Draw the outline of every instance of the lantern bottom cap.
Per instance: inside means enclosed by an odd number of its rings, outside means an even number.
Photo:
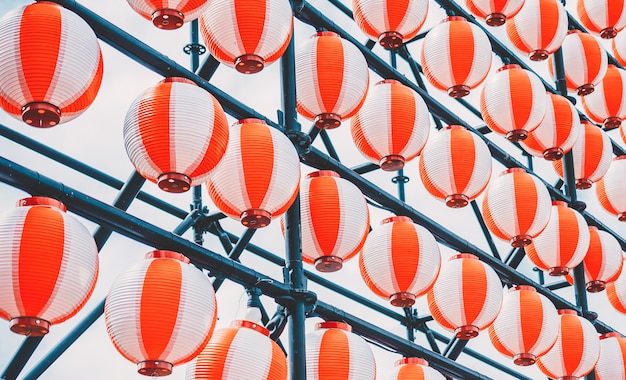
[[[510,239],[510,243],[512,247],[519,248],[525,247],[525,246],[529,245],[532,241],[532,237],[529,235],[524,234],[522,235],[517,235]]]
[[[191,186],[191,179],[187,175],[179,173],[162,173],[157,179],[157,184],[159,188],[167,192],[174,193],[180,193],[185,192],[189,190]]]
[[[535,364],[536,360],[536,356],[532,354],[528,353],[519,353],[521,354],[516,354],[513,358],[513,360],[516,365],[523,366],[529,366]]]
[[[379,37],[379,41],[380,45],[386,49],[390,50],[399,48],[403,43],[403,37],[400,33],[393,31],[388,31],[383,33]]]
[[[593,183],[594,182],[589,179],[586,178],[576,179],[576,189],[583,190],[591,188]]]
[[[184,14],[179,11],[172,9],[165,8],[157,10],[152,14],[152,21],[155,26],[160,29],[167,30],[174,30],[179,28],[183,25],[184,21]]]
[[[22,335],[33,337],[39,337],[45,335],[49,332],[51,324],[47,321],[40,318],[34,317],[17,317],[10,320],[10,330],[15,333]]]
[[[485,20],[486,24],[493,27],[502,26],[506,21],[506,15],[505,15],[501,13],[492,13],[486,16]]]
[[[506,139],[512,142],[516,142],[524,140],[528,137],[528,133],[526,130],[522,129],[515,129],[517,130],[512,130],[506,133]]]
[[[342,117],[338,115],[333,113],[321,113],[315,117],[314,123],[316,127],[323,130],[338,128],[341,124]]]
[[[390,303],[394,306],[399,307],[403,307],[403,308],[412,306],[415,302],[416,297],[415,294],[406,292],[400,292],[398,293],[392,294],[390,297]]]
[[[324,272],[333,272],[337,271],[341,269],[343,265],[343,259],[339,257],[335,256],[321,256],[315,260],[315,267],[317,271]]]
[[[602,291],[606,289],[606,284],[604,281],[598,280],[593,280],[588,282],[587,281],[586,287],[587,291],[591,293],[597,293]]]
[[[577,88],[577,94],[580,96],[585,96],[590,94],[594,92],[594,85],[590,83],[587,83]]]
[[[451,208],[460,208],[465,207],[469,203],[469,199],[466,195],[462,194],[452,194],[454,195],[450,195],[445,198],[446,206],[450,207]]]
[[[626,212],[622,212],[618,214],[618,220],[622,222],[626,222]]]
[[[550,53],[546,50],[540,49],[539,50],[535,50],[530,53],[529,55],[529,59],[533,61],[541,61],[546,60],[549,56]]]
[[[546,149],[543,153],[543,158],[547,160],[554,161],[558,160],[562,158],[564,154],[563,149],[559,147],[554,147],[552,148]]]
[[[574,376],[562,376],[564,377],[560,377],[556,380],[577,380],[581,378]]]
[[[457,86],[453,86],[448,89],[448,95],[454,98],[461,98],[467,96],[470,92],[470,87],[466,85],[455,85]]]
[[[617,36],[618,32],[618,31],[616,28],[612,27],[608,27],[606,28],[601,30],[600,33],[600,37],[604,39],[611,39]]]
[[[241,73],[248,74],[252,74],[260,72],[264,67],[265,62],[263,58],[257,55],[251,54],[245,54],[236,58],[234,63],[236,70]]]
[[[52,127],[60,123],[61,112],[59,108],[47,102],[32,102],[22,107],[22,120],[27,124],[35,127],[44,128]]]
[[[267,226],[271,221],[271,214],[265,210],[257,209],[248,209],[241,214],[240,220],[243,225],[249,228],[261,228]]]
[[[404,167],[405,161],[404,157],[400,155],[395,155],[391,155],[385,156],[380,159],[379,164],[382,170],[387,171],[396,171],[401,169]]]
[[[556,267],[551,267],[548,272],[550,276],[563,276],[569,274],[570,270],[568,267],[564,266],[554,266]]]
[[[603,124],[604,124],[606,130],[611,130],[620,127],[622,123],[622,119],[619,117],[610,117],[606,119],[605,119]]]
[[[173,368],[173,364],[165,361],[157,360],[148,360],[137,363],[137,366],[139,374],[147,376],[167,376],[171,374]]]
[[[455,329],[455,334],[458,339],[463,340],[468,340],[477,337],[479,334],[479,329],[477,326],[471,325],[464,325],[466,326],[461,326]]]

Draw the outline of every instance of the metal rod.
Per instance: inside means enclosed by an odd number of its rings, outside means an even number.
[[[329,155],[330,156],[334,158],[335,160],[340,161],[339,157],[330,139],[326,130],[320,130],[319,134],[327,151]]]
[[[248,228],[244,232],[241,237],[236,244],[229,253],[228,257],[232,260],[238,261],[246,246],[252,238],[257,230]],[[217,290],[221,287],[226,277],[222,275],[217,275],[213,282],[213,289]]]
[[[42,342],[43,336],[41,337],[27,337],[23,340],[21,345],[5,369],[0,379],[9,380],[15,380],[19,375],[38,346]]]
[[[490,249],[493,256],[499,260],[502,260],[494,241],[492,236],[485,223],[480,210],[474,199],[470,203],[470,204],[481,229]]]

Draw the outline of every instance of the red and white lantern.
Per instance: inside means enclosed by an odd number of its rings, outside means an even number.
[[[557,340],[552,348],[537,359],[537,366],[545,375],[553,379],[576,379],[584,377],[593,370],[599,356],[600,348],[600,340],[595,328],[589,321],[577,315],[575,310],[558,310],[560,321],[560,329]]]
[[[433,317],[443,327],[454,331],[458,339],[466,340],[477,337],[479,332],[492,324],[501,309],[503,297],[502,284],[497,274],[493,269],[473,255],[464,253],[452,256],[448,262],[443,264],[438,279],[428,293],[428,306]]]
[[[558,94],[547,93],[548,99],[545,116],[537,128],[530,132],[525,140],[519,142],[525,151],[535,156],[542,157],[548,160],[552,161],[560,159],[563,155],[571,150],[579,135],[582,128],[580,124],[580,119],[577,111],[571,102],[566,98]]]
[[[353,334],[351,326],[345,323],[329,321],[318,323],[315,330],[306,336],[306,379],[311,380],[334,380],[338,379],[353,380],[374,380],[376,376],[376,361],[371,349],[364,339],[357,335]]]
[[[127,112],[124,124],[124,140],[127,154],[140,175],[157,184],[162,190],[175,193],[183,192],[206,181],[225,153],[228,142],[229,131],[226,116],[221,106],[213,96],[187,79],[174,77],[165,79],[146,91],[133,101]]]
[[[444,380],[445,378],[440,372],[430,367],[427,361],[423,359],[414,357],[406,357],[397,361],[390,375],[385,379],[390,380]]]
[[[483,199],[482,208],[483,217],[487,227],[493,234],[501,239],[510,241],[511,246],[518,248],[523,247],[531,243],[533,238],[540,234],[549,222],[551,199],[547,189],[539,179],[527,173],[522,168],[513,168],[505,171],[497,178],[492,180],[486,191]]]
[[[441,255],[436,241],[432,234],[425,228],[412,222],[410,218],[403,216],[395,216],[382,221],[380,227],[371,231],[359,256],[359,266],[362,277],[369,288],[378,296],[388,299],[393,306],[402,307],[408,307],[414,304],[416,298],[427,293],[437,278],[441,263]]]
[[[427,143],[422,152],[419,167],[420,177],[427,191],[435,197],[444,201],[448,207],[457,208],[463,207],[480,195],[486,187],[491,176],[491,156],[488,146],[478,135],[470,132],[461,126],[453,125],[445,128],[440,131]]]
[[[600,336],[600,348],[599,357],[595,367],[595,376],[597,380],[626,380],[626,339],[617,332],[610,332]]]
[[[243,119],[231,126],[228,146],[223,159],[207,183],[208,192],[215,205],[225,214],[240,221],[245,227],[258,228],[267,226],[273,217],[279,216],[286,212],[297,196],[300,177],[300,163],[298,155],[291,141],[282,133],[257,119]]]
[[[0,106],[12,116],[32,126],[46,128],[69,121],[83,113],[93,102],[98,92],[102,80],[103,70],[102,56],[96,35],[87,23],[80,17],[71,11],[51,2],[37,2],[17,9],[5,15],[0,21],[0,67]]]
[[[577,12],[581,23],[588,31],[599,35],[605,39],[610,39],[615,37],[626,25],[626,8],[622,1],[602,0],[578,0],[577,7]]]
[[[321,129],[330,129],[338,127],[342,121],[353,116],[362,105],[366,97],[369,85],[369,71],[367,62],[358,48],[348,41],[341,38],[334,32],[323,31],[318,32],[301,45],[295,55],[296,79],[296,91],[297,109],[299,113],[309,119],[314,120],[315,126]]]
[[[618,33],[611,41],[612,52],[614,57],[622,66],[626,66],[626,33]]]
[[[541,270],[548,271],[551,276],[559,276],[566,275],[584,259],[589,247],[590,236],[589,229],[582,215],[568,207],[567,203],[553,200],[550,219],[546,227],[525,249],[528,258]]]
[[[615,280],[607,283],[606,287],[606,291],[607,297],[612,306],[620,313],[626,314],[626,270],[622,270]]]
[[[493,27],[504,25],[507,19],[509,19],[517,14],[521,9],[525,2],[525,0],[505,0],[501,1],[483,0],[466,0],[465,2],[468,9],[473,15],[485,20],[486,24]]]
[[[611,166],[612,158],[612,146],[609,136],[601,129],[586,121],[582,120],[582,132],[579,136],[572,149],[574,165],[574,173],[576,180],[576,188],[581,190],[588,189],[605,175]],[[559,176],[564,179],[563,171],[562,160],[553,161],[553,166]]]
[[[377,83],[371,88],[363,105],[351,120],[351,133],[356,146],[363,155],[386,171],[394,171],[403,168],[404,164],[419,155],[427,141],[430,129],[430,115],[425,102],[415,91],[395,80],[384,80]]]
[[[15,333],[35,337],[47,334],[51,326],[62,322],[72,317],[82,308],[89,298],[94,288],[98,274],[98,254],[96,245],[90,233],[78,220],[67,214],[65,206],[57,200],[43,197],[30,197],[18,201],[17,207],[0,215],[0,286],[4,289],[0,294],[0,318],[8,320],[10,329]]]
[[[292,9],[289,0],[210,0],[205,11],[200,17],[200,30],[208,51],[218,60],[242,73],[251,74],[259,72],[266,66],[278,60],[287,48],[292,35],[293,20]]]
[[[173,367],[190,361],[200,353],[207,343],[213,331],[217,315],[217,309],[214,291],[210,281],[202,272],[190,264],[190,260],[178,252],[158,250],[148,253],[143,261],[132,266],[118,276],[111,287],[105,303],[105,321],[108,333],[116,349],[128,360],[137,364],[139,373],[148,376],[162,376],[171,374]]]
[[[165,30],[172,30],[180,28],[184,23],[192,21],[198,18],[205,10],[211,0],[126,0],[133,10],[146,19],[151,21],[157,28]]]
[[[516,365],[527,366],[534,364],[539,357],[547,352],[556,342],[559,332],[559,316],[556,309],[549,299],[537,292],[531,286],[521,285],[513,288],[505,295],[501,311],[495,321],[489,328],[489,336],[492,343],[499,352],[511,358]]]
[[[604,77],[596,87],[594,92],[586,96],[582,97],[582,104],[587,114],[593,122],[603,123],[607,130],[620,127],[624,118],[626,118],[626,71],[620,69],[613,65],[609,65]]]
[[[379,42],[381,46],[387,49],[395,49],[416,36],[425,22],[429,6],[429,0],[410,0],[400,3],[395,0],[352,0],[353,5],[354,19],[360,29],[372,39]]]
[[[453,16],[447,18],[428,32],[423,41],[421,62],[424,73],[427,79],[434,87],[448,92],[451,97],[460,98],[469,94],[470,90],[475,88],[484,81],[490,70],[492,58],[491,44],[486,34],[476,25],[458,16]]]
[[[626,222],[626,181],[623,180],[626,178],[626,155],[622,155],[614,158],[606,174],[597,182],[596,189],[596,194],[601,206],[608,212],[618,217],[618,221]]]
[[[496,133],[504,136],[509,140],[515,142],[526,139],[527,135],[538,127],[545,115],[547,106],[547,96],[542,82],[535,74],[523,69],[518,65],[505,65],[487,81],[482,89],[480,99],[480,112],[487,126]]]

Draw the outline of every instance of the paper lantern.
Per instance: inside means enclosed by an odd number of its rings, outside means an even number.
[[[620,127],[623,119],[626,118],[626,71],[620,69],[613,65],[609,65],[604,77],[596,87],[594,92],[586,96],[582,97],[582,104],[586,113],[594,122],[603,123],[606,129],[612,129]]]
[[[316,330],[306,335],[306,379],[311,380],[374,380],[376,376],[376,363],[375,358],[369,346],[364,339],[352,333],[352,327],[346,323],[329,321],[316,324]]]
[[[166,0],[126,0],[132,9],[147,20],[151,20],[156,28],[167,30],[172,30],[180,28],[185,23],[197,19],[203,12],[206,8],[210,0],[184,0],[180,1]]]
[[[537,0],[535,1],[526,1],[520,11],[510,21],[506,23],[506,31],[509,38],[514,47],[523,53],[528,55],[531,60],[536,61],[541,61],[546,59],[560,47],[567,34],[568,26],[568,18],[567,13],[560,1],[554,0]]]
[[[550,218],[546,227],[525,249],[528,258],[541,270],[548,271],[551,276],[559,276],[567,274],[583,260],[589,247],[590,235],[588,227],[582,215],[567,206],[567,202],[553,201]]]
[[[481,0],[466,0],[465,2],[468,9],[471,13],[480,18],[485,20],[486,24],[494,27],[504,25],[507,19],[509,19],[517,14],[521,9],[524,4],[525,0],[505,0],[501,1]]]
[[[626,221],[626,181],[623,180],[626,178],[626,155],[613,157],[613,161],[605,175],[597,182],[596,189],[596,194],[601,206],[608,212],[618,217],[618,220],[623,222]]]
[[[296,91],[297,109],[299,113],[309,119],[314,120],[315,126],[321,129],[330,129],[338,127],[344,119],[352,117],[362,105],[366,97],[369,84],[369,74],[367,62],[358,48],[348,41],[341,38],[335,32],[318,32],[301,45],[295,55],[296,79]]]
[[[512,168],[505,171],[497,178],[492,180],[485,193],[482,205],[483,218],[488,229],[498,238],[509,241],[512,246],[518,248],[523,247],[531,243],[533,238],[540,234],[546,226],[550,217],[550,209],[551,201],[550,196],[545,186],[539,179],[527,173],[522,168]]]
[[[618,276],[613,281],[609,281],[606,285],[606,291],[607,297],[612,306],[620,313],[626,314],[626,272],[622,265],[622,270]]]
[[[527,366],[534,364],[537,358],[547,352],[555,343],[559,333],[559,316],[555,307],[546,297],[536,292],[534,288],[524,285],[512,287],[504,297],[502,308],[497,318],[489,328],[489,337],[494,347],[501,353],[511,358],[516,365]]]
[[[483,330],[492,324],[500,311],[503,298],[502,284],[496,272],[486,264],[478,260],[476,256],[464,253],[452,256],[448,262],[443,264],[438,279],[428,293],[428,306],[433,317],[443,327],[454,331],[458,339],[466,340],[477,337],[480,330]]]
[[[463,127],[454,125],[444,128],[427,143],[422,152],[419,164],[419,173],[425,188],[431,195],[444,201],[448,207],[457,208],[465,206],[480,195],[486,187],[491,176],[491,155],[488,147],[484,141],[477,135],[468,131]]]
[[[207,343],[213,331],[217,315],[215,294],[209,279],[198,269],[191,265],[189,259],[178,252],[159,250],[148,253],[143,261],[128,268],[116,278],[106,298],[104,314],[107,331],[116,349],[127,359],[137,365],[139,374],[150,376],[170,375],[174,366],[188,362],[198,355]]]
[[[62,322],[74,316],[85,304],[93,291],[98,275],[98,254],[96,245],[89,231],[75,218],[67,214],[65,206],[57,200],[43,197],[32,197],[18,200],[17,207],[0,215],[0,284],[3,290],[0,294],[0,318],[10,321],[9,326],[12,331],[19,334],[35,337],[47,334],[51,326]]]
[[[518,65],[505,65],[487,81],[482,89],[480,99],[480,112],[487,126],[496,133],[504,136],[509,140],[514,142],[526,139],[527,135],[538,127],[545,115],[547,106],[547,96],[542,82],[535,74],[523,69]]]
[[[12,116],[32,126],[45,128],[69,121],[83,113],[94,101],[102,81],[103,69],[102,55],[96,35],[86,22],[76,14],[52,2],[37,2],[14,10],[5,15],[0,21],[0,70],[0,106]]]
[[[359,256],[359,266],[362,277],[369,288],[378,296],[388,299],[393,306],[402,307],[410,307],[415,301],[416,297],[426,294],[433,284],[438,275],[441,263],[440,251],[433,235],[425,228],[412,222],[410,218],[403,216],[395,216],[383,220],[380,227],[371,231]]]
[[[547,352],[537,359],[537,367],[547,376],[554,379],[577,379],[585,376],[592,371],[598,359],[600,348],[600,341],[595,328],[589,321],[577,315],[575,310],[558,310],[560,321],[560,331],[557,339],[553,347]]]
[[[577,12],[581,23],[588,31],[599,35],[605,39],[610,39],[615,37],[626,25],[626,9],[622,1],[602,0],[578,0],[577,7]]]
[[[566,84],[569,91],[576,91],[578,96],[585,96],[591,94],[595,88],[602,80],[608,68],[608,59],[606,51],[595,37],[589,34],[576,30],[569,30],[565,39],[561,47],[563,55],[563,62],[568,62],[564,66]],[[550,59],[549,66],[551,73],[555,77],[554,59]]]
[[[614,57],[622,66],[626,66],[626,33],[619,33],[612,39],[611,44],[612,52]]]
[[[355,22],[362,31],[372,39],[379,42],[381,46],[387,49],[395,49],[399,47],[404,43],[416,37],[419,31],[425,22],[429,6],[429,0],[410,0],[399,2],[396,0],[352,0]]]
[[[626,339],[616,332],[610,332],[600,336],[600,348],[599,357],[595,367],[595,374],[596,380],[626,380]]]
[[[352,183],[339,177],[336,172],[324,170],[310,173],[300,186],[301,236],[303,261],[315,265],[317,270],[323,272],[331,272],[341,269],[343,262],[352,258],[361,250],[369,231],[369,213],[366,201],[360,190]]]
[[[229,131],[226,116],[221,106],[213,96],[187,79],[174,77],[165,79],[146,91],[133,101],[126,115],[124,125],[124,140],[127,154],[138,172],[147,179],[158,184],[162,190],[175,193],[187,191],[190,187],[199,185],[206,181],[225,153],[228,142]]]
[[[297,196],[300,176],[300,163],[298,155],[290,140],[279,131],[266,125],[263,121],[256,119],[243,119],[231,126],[228,146],[223,159],[207,183],[208,192],[215,205],[225,214],[240,221],[245,227],[258,228],[267,226],[272,218],[285,213]]]
[[[579,136],[572,149],[574,165],[574,174],[576,181],[576,188],[581,190],[588,189],[605,175],[611,166],[612,158],[612,145],[609,137],[603,130],[588,122],[583,120],[581,122],[583,127]],[[563,173],[562,160],[553,161],[553,166],[560,177],[564,178]]]
[[[269,338],[269,330],[255,322],[247,320],[239,320],[233,322],[230,327],[216,330],[207,345],[197,357],[187,366],[186,380],[212,380],[216,379],[227,380],[253,379],[274,380],[287,380],[288,374],[286,357],[276,342]]]
[[[470,90],[482,83],[489,73],[492,57],[490,38],[476,25],[468,22],[464,18],[457,16],[452,16],[447,18],[428,32],[423,41],[421,62],[423,71],[427,79],[434,87],[448,92],[451,97],[460,98],[469,94]]]
[[[545,116],[537,128],[530,132],[525,140],[519,142],[525,151],[534,156],[542,157],[548,160],[552,161],[560,159],[565,153],[569,152],[578,138],[581,130],[580,119],[576,109],[568,99],[560,95],[547,93],[548,98]]]
[[[377,83],[369,92],[364,104],[351,120],[351,129],[352,137],[359,151],[369,160],[379,165],[384,171],[393,171],[401,169],[405,163],[415,158],[422,150],[428,138],[430,126],[430,115],[423,99],[415,91],[395,80],[384,80]]]
[[[292,36],[293,18],[291,5],[289,0],[210,0],[206,9],[200,17],[200,31],[208,51],[218,60],[242,73],[249,74],[260,72],[263,68],[279,59],[286,49]]]
[[[390,375],[385,379],[392,380],[444,380],[445,378],[440,372],[430,367],[427,361],[423,359],[414,357],[406,357],[395,362],[395,366]]]

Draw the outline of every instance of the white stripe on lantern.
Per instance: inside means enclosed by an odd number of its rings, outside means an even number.
[[[231,342],[228,353],[224,359],[224,365],[222,375],[222,379],[228,379],[265,380],[268,376],[272,359],[272,349],[271,340],[264,335],[252,329],[244,327],[239,327]],[[254,365],[242,365],[245,361],[249,361],[248,363]]]

